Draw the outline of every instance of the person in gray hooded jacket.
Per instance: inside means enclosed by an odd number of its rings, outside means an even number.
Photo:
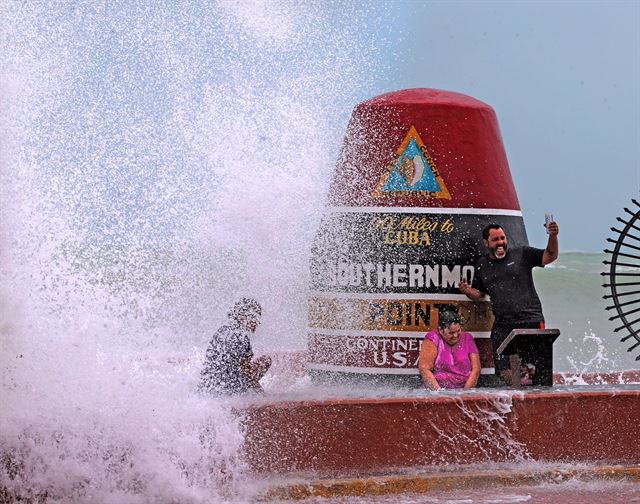
[[[218,329],[212,338],[207,348],[204,366],[201,372],[199,391],[219,395],[233,395],[240,394],[250,391],[262,392],[263,390],[259,382],[271,366],[271,359],[268,355],[254,359],[250,339],[250,335],[254,333],[260,322],[261,316],[261,307],[257,301],[251,298],[240,298],[228,313],[229,322]]]

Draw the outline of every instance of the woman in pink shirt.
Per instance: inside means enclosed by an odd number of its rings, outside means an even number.
[[[472,335],[467,332],[462,332],[459,315],[455,311],[446,310],[439,313],[438,328],[428,333],[425,337],[420,351],[419,368],[425,386],[432,390],[475,387],[480,373],[480,364],[478,352]]]

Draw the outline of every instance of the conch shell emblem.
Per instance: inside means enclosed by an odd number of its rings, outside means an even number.
[[[444,180],[436,166],[428,150],[414,126],[412,125],[398,148],[385,165],[381,177],[372,193],[373,198],[394,197],[417,197],[451,199],[451,195],[448,190]]]
[[[409,159],[409,156],[405,156],[399,164],[398,171],[403,177],[409,187],[413,187],[422,178],[424,171],[424,163],[421,157],[416,155]]]

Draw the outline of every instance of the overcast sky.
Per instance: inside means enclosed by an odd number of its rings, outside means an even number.
[[[390,65],[378,75],[374,93],[403,88],[428,87],[450,90],[470,95],[487,103],[496,111],[531,243],[541,247],[545,238],[542,223],[546,212],[553,212],[561,227],[561,247],[572,250],[599,251],[605,247],[609,229],[640,188],[640,1],[478,1],[443,2],[400,1],[393,4],[392,12],[386,11],[393,23],[391,53],[380,54]]]
[[[0,2],[0,42],[2,127],[7,185],[20,195],[25,181],[11,181],[30,166],[44,183],[38,202],[50,200],[54,217],[65,211],[74,234],[105,242],[165,239],[200,215],[209,216],[208,201],[217,198],[219,220],[255,213],[256,223],[279,247],[290,238],[278,235],[268,217],[278,222],[297,214],[303,223],[322,203],[351,109],[360,101],[390,91],[424,86],[459,92],[486,102],[496,111],[532,245],[544,246],[543,215],[552,212],[560,225],[563,250],[601,251],[616,219],[640,189],[640,1],[530,1],[308,0],[302,3],[288,0],[219,1],[210,3],[104,2],[71,3]],[[259,147],[263,154],[249,165],[229,146],[238,140],[235,131],[242,131],[243,141]],[[242,210],[229,173],[235,173],[241,188],[257,187]],[[253,200],[286,202],[280,216],[259,210]],[[277,181],[305,196],[285,201]],[[300,179],[299,159],[305,159],[304,179]],[[18,162],[10,153],[24,153]]]

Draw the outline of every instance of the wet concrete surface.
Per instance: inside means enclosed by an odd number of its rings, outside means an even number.
[[[305,504],[514,504],[518,503],[541,504],[633,504],[640,503],[640,484],[624,482],[596,482],[573,481],[559,484],[546,484],[538,486],[525,486],[514,488],[487,488],[458,491],[449,491],[431,492],[427,494],[401,494],[372,497],[312,498],[299,501]]]

